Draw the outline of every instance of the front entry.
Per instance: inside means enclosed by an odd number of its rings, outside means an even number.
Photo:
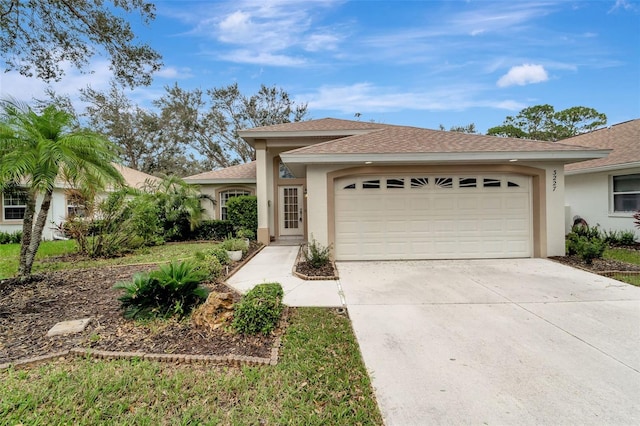
[[[301,237],[304,235],[303,208],[303,185],[297,185],[293,186],[279,186],[279,236],[297,236]]]

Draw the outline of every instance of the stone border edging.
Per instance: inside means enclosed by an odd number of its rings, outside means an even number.
[[[153,361],[183,363],[199,363],[234,366],[242,366],[277,365],[279,354],[279,348],[281,344],[281,337],[276,337],[269,358],[245,356],[241,355],[228,355],[224,356],[210,355],[168,354],[162,354],[139,352],[123,352],[96,350],[77,347],[67,350],[35,357],[19,359],[8,363],[0,364],[0,371],[8,369],[12,367],[17,368],[28,367],[58,358],[63,358],[69,355],[77,357],[90,357],[95,359],[116,360],[123,359],[128,360],[137,359],[141,359]]]
[[[292,274],[297,277],[304,280],[309,281],[337,280],[339,280],[339,275],[325,276],[310,276],[297,272],[297,266],[300,261],[302,257],[302,251],[305,244],[301,244],[299,248],[298,254],[294,263],[292,270]],[[334,271],[338,271],[333,260],[331,262]]]

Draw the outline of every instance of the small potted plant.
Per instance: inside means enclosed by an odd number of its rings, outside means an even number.
[[[251,240],[255,238],[255,234],[252,230],[244,228],[240,228],[236,233],[237,238],[242,239],[245,243],[246,249],[248,249]]]
[[[227,251],[228,257],[229,255],[230,260],[235,261],[239,261],[242,257],[243,251],[246,250],[245,241],[241,239],[237,238],[226,238],[222,243],[222,248]]]

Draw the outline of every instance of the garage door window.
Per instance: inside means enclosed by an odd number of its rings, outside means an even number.
[[[386,187],[389,189],[400,189],[404,188],[404,179],[387,179],[386,183]]]
[[[614,212],[631,212],[640,210],[640,174],[632,174],[630,175],[613,176],[613,202]]]
[[[411,188],[422,188],[426,187],[429,183],[429,178],[427,177],[413,177],[415,178],[411,178]]]
[[[380,180],[367,180],[362,182],[362,188],[365,189],[379,189],[380,187]]]
[[[460,178],[459,181],[459,187],[462,188],[474,188],[477,186],[477,182],[476,178]]]
[[[453,188],[453,178],[436,177],[434,183],[435,181],[435,186],[439,188],[447,188],[445,189]]]

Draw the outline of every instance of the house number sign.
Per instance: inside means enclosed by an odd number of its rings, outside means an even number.
[[[554,192],[556,191],[557,187],[557,169],[555,169],[553,170],[552,181],[552,187]]]

